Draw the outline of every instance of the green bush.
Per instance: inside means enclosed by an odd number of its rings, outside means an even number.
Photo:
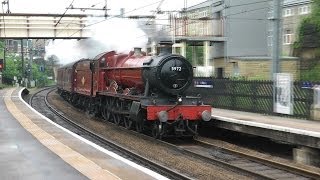
[[[305,70],[301,70],[301,77],[300,77],[302,81],[319,81],[320,79],[320,63],[316,63],[318,64],[316,65],[311,69]]]

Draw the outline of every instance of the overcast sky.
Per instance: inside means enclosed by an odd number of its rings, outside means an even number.
[[[63,13],[73,0],[10,0],[10,11],[13,13]],[[134,11],[130,15],[134,14],[136,15],[141,14],[145,15],[148,14],[152,14],[151,10],[155,10],[158,6],[161,0],[107,0],[108,4],[109,14],[111,15],[115,15],[119,14],[120,8],[125,8],[125,12]],[[161,10],[181,10],[184,6],[185,0],[164,0],[161,6]],[[74,0],[73,5],[75,7],[90,7],[93,5],[97,8],[102,8],[105,4],[105,0]],[[200,3],[206,0],[186,0],[188,7]],[[68,10],[67,14],[74,13],[81,13],[80,11],[72,10]],[[92,14],[96,14],[100,11],[87,11],[84,13]],[[4,11],[7,12],[7,6],[4,6]],[[144,8],[139,8],[147,5],[151,5]],[[104,11],[99,13],[104,14]]]

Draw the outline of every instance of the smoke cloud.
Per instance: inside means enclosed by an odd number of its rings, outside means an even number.
[[[54,55],[58,57],[61,64],[66,64],[78,60],[82,58],[93,58],[100,53],[114,50],[120,53],[127,53],[135,47],[139,47],[144,48],[148,41],[148,37],[144,31],[139,28],[136,20],[113,18],[97,24],[92,26],[90,26],[92,34],[92,38],[81,40],[58,40],[50,41],[46,48],[46,59],[52,55]],[[90,24],[101,21],[102,20],[94,17],[87,23]]]

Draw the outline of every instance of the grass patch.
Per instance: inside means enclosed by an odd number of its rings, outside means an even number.
[[[306,70],[301,70],[301,80],[304,81],[319,81],[320,79],[320,63],[318,62],[312,69]]]

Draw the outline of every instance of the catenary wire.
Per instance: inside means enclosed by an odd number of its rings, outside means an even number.
[[[88,27],[104,22],[104,21],[109,20],[113,18],[117,17],[119,16],[110,16],[112,17],[93,23],[83,27],[69,36],[70,37],[77,33],[81,30],[87,27]],[[264,7],[262,8],[253,9],[249,10],[243,11],[237,13],[231,14],[226,15],[225,17],[234,16],[232,15],[237,15],[249,12],[265,9],[270,8],[268,7]],[[158,3],[162,1],[157,1],[157,2],[140,7],[132,10],[133,11],[125,12],[127,13],[125,14],[130,13],[135,11]],[[173,29],[167,33],[169,33],[177,29],[190,24],[194,23],[196,22],[189,23],[185,24],[182,26],[177,27],[174,29],[170,28],[166,28],[162,30]],[[233,7],[242,6],[239,4],[237,5],[228,6],[228,8]],[[146,36],[148,36],[149,35],[143,35],[136,38],[140,38]],[[254,3],[250,3],[251,4],[261,3],[259,2],[252,2]],[[246,3],[247,4],[242,4],[243,5],[249,5],[249,3]],[[271,1],[269,0],[267,1],[263,1],[266,2]],[[155,35],[155,33],[151,34],[154,35]]]
[[[73,4],[75,0],[72,0],[72,1],[69,6],[62,15],[58,21],[55,25],[55,27],[59,24],[61,20],[64,16],[68,10]]]
[[[107,18],[103,20],[87,25],[83,27],[69,36],[69,37],[73,37],[72,36],[85,28],[98,24],[103,22],[120,16],[116,15],[114,16],[110,16],[110,18]],[[145,5],[134,9],[123,14],[126,14],[142,9],[147,7],[150,6],[154,5],[160,2],[161,1],[157,1],[157,2]]]
[[[97,22],[96,22],[83,27],[75,32],[69,36],[69,38],[73,36],[75,34],[87,27],[88,27],[104,22],[104,21],[112,19],[118,17],[118,15],[114,15],[116,16],[109,16],[111,17]],[[145,5],[134,9],[123,14],[127,14],[141,9],[157,4],[163,0],[161,0],[159,1]],[[62,40],[58,45],[64,42]]]
[[[156,11],[151,15],[154,16],[155,16],[159,10],[161,6],[164,1],[165,0],[161,0],[159,3],[159,4],[156,9]],[[151,19],[150,17],[146,23],[147,25]]]

